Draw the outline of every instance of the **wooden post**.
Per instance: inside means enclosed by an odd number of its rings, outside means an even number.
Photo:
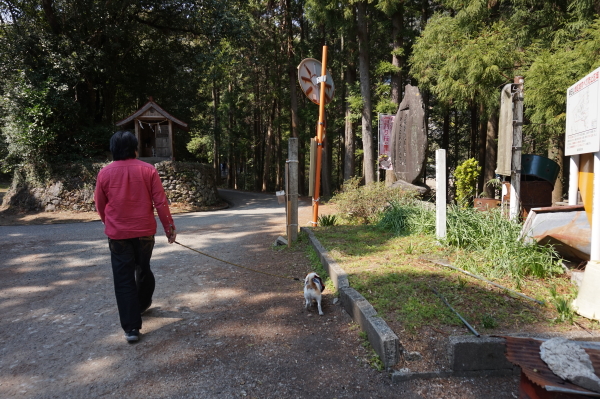
[[[298,138],[290,138],[288,144],[288,150],[289,180],[288,187],[290,207],[289,212],[289,223],[288,246],[292,241],[296,241],[298,237],[298,172],[299,168],[298,163]]]
[[[438,149],[436,152],[436,234],[437,238],[446,238],[446,215],[447,207],[446,200],[447,196],[446,165],[446,149]]]
[[[325,113],[326,89],[327,61],[327,46],[323,46],[322,61],[322,66],[320,88],[319,113],[319,118],[316,141],[317,141],[317,167],[315,173],[315,184],[313,200],[313,218],[312,222],[315,227],[317,225],[318,215],[318,208],[320,192],[321,171],[322,149]]]
[[[521,171],[522,139],[523,113],[523,89],[524,81],[523,77],[517,76],[514,80],[514,84],[516,88],[513,95],[513,133],[512,154],[510,206],[510,220],[517,222],[519,220],[520,206],[520,193]]]

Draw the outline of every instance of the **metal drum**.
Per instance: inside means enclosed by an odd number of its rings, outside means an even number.
[[[557,163],[546,157],[538,155],[527,154],[522,156],[521,160],[522,164],[521,167],[522,171],[521,172],[522,176],[532,176],[550,182],[553,186],[559,174],[560,168]]]

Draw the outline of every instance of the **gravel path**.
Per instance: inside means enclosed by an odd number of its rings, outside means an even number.
[[[274,278],[251,272],[208,258],[176,245],[168,245],[164,237],[158,236],[152,263],[157,282],[153,306],[144,316],[141,341],[136,344],[126,344],[120,327],[113,291],[108,249],[101,222],[36,226],[1,226],[0,234],[0,398],[84,398],[107,397],[154,398],[473,398],[514,398],[517,382],[515,378],[426,380],[392,385],[388,373],[377,372],[367,364],[371,353],[362,346],[357,327],[329,294],[324,296],[324,316],[319,316],[315,309],[304,310],[301,284],[292,280]],[[284,212],[273,196],[223,191],[222,195],[234,204],[230,209],[213,212],[175,215],[179,242],[231,262],[273,273],[303,277],[311,269],[304,251],[275,250],[270,246],[284,230]],[[304,205],[301,211],[301,224],[305,225],[311,209]]]

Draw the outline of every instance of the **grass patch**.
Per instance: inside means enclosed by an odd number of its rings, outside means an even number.
[[[564,276],[548,272],[541,277],[524,272],[517,280],[508,272],[497,273],[487,277],[508,288],[522,292],[530,297],[546,301],[548,305],[542,306],[450,269],[425,261],[424,257],[450,258],[453,263],[459,257],[468,258],[476,250],[451,246],[447,242],[440,244],[432,234],[401,234],[373,225],[338,225],[329,227],[315,227],[313,233],[348,274],[350,284],[366,298],[386,321],[399,325],[408,332],[416,335],[423,326],[459,330],[464,328],[457,316],[431,291],[433,287],[478,331],[490,334],[496,331],[513,331],[524,330],[535,325],[556,329],[556,322],[567,324],[571,316],[563,310],[565,317],[561,316],[549,288],[554,287],[556,299],[571,294],[571,282]],[[428,231],[420,227],[428,224],[411,223],[417,231]],[[591,323],[573,313],[572,317],[586,324]],[[319,262],[315,254],[313,262]]]
[[[480,212],[473,208],[451,207],[447,215],[447,236],[444,243],[449,253],[447,257],[452,257],[455,265],[463,269],[491,278],[511,277],[518,288],[525,277],[531,276],[541,278],[562,273],[562,268],[552,247],[543,247],[536,244],[528,244],[519,239],[521,225],[510,221],[503,216],[500,210],[492,210],[488,212]],[[417,235],[433,235],[435,231],[435,210],[428,205],[414,201],[392,202],[391,207],[383,214],[378,226],[398,236]]]

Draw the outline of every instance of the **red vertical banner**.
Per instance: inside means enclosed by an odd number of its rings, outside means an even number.
[[[379,114],[379,158],[378,156],[380,169],[386,169],[391,170],[392,166],[390,162],[391,148],[390,149],[391,140],[392,128],[395,115],[389,114]]]

